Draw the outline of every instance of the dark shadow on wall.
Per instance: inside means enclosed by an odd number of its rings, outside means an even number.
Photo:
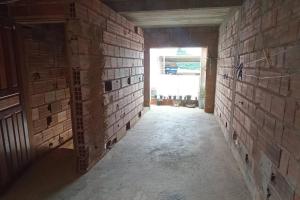
[[[41,159],[33,164],[12,186],[0,199],[13,200],[19,199],[26,200],[30,200],[45,199],[49,198],[53,194],[61,190],[76,180],[79,176],[76,172],[76,159],[75,150],[68,148],[59,148],[47,154]]]

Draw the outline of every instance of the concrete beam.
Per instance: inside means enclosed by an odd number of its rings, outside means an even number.
[[[219,7],[228,7],[241,6],[243,0],[103,0],[104,4],[105,3],[113,9],[118,12],[133,12],[142,11],[163,10],[186,9],[198,8]]]

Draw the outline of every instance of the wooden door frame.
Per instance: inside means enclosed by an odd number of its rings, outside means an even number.
[[[25,52],[23,42],[22,25],[15,23],[14,25],[15,29],[14,34],[14,45],[16,49],[15,53],[17,62],[16,61],[17,68],[17,72],[19,84],[20,98],[21,105],[23,110],[24,110],[24,119],[27,127],[30,145],[30,149],[31,159],[32,161],[35,157],[35,150],[33,141],[34,139],[33,131],[32,127],[32,123],[28,123],[28,121],[32,120],[32,118],[30,114],[30,102],[29,97],[30,99],[29,91],[27,90],[29,81],[28,80],[28,70],[27,72],[28,66],[26,65],[25,58],[24,59]]]
[[[4,100],[18,95],[18,104],[13,104],[6,108],[0,112],[0,118],[5,120],[8,116],[16,116],[21,112],[22,128],[22,132],[17,132],[24,134],[24,140],[26,147],[26,160],[23,159],[21,155],[21,162],[18,157],[18,167],[13,171],[9,172],[8,179],[4,180],[4,185],[1,185],[0,192],[1,192],[10,185],[17,176],[29,166],[32,160],[32,140],[30,132],[28,128],[28,123],[27,118],[28,114],[25,106],[23,80],[22,81],[23,74],[22,70],[24,67],[22,66],[23,62],[21,58],[21,54],[20,50],[18,33],[16,29],[17,25],[9,18],[1,18],[0,23],[1,29],[5,29],[9,29],[8,33],[3,32],[5,34],[9,34],[10,36],[8,45],[11,46],[9,53],[12,53],[12,57],[8,59],[13,59],[13,62],[8,64],[12,64],[15,68],[15,79],[17,84],[12,87],[10,86],[0,91],[0,99]],[[17,122],[17,126],[19,129],[19,125]],[[17,116],[15,119],[18,120]],[[15,129],[13,131],[15,134]],[[19,142],[21,142],[19,137]],[[16,143],[16,137],[15,140]],[[18,147],[21,148],[21,146]],[[6,163],[6,161],[3,162]]]
[[[16,67],[18,86],[19,87],[13,88],[8,88],[10,89],[4,91],[0,91],[0,96],[11,95],[19,94],[20,100],[20,105],[22,109],[24,112],[24,123],[28,132],[29,139],[30,145],[30,150],[31,160],[34,156],[33,139],[33,135],[31,129],[33,127],[29,127],[28,120],[30,116],[29,107],[29,97],[30,96],[26,97],[25,93],[29,94],[26,88],[26,84],[28,84],[27,71],[24,55],[23,38],[21,28],[22,30],[22,25],[16,23],[10,18],[0,18],[0,26],[5,26],[12,29],[12,36],[14,55]]]

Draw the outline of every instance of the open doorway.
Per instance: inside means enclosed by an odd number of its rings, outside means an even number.
[[[71,110],[70,101],[70,82],[65,43],[65,28],[63,23],[54,23],[52,24],[37,24],[20,26],[20,31],[22,34],[22,43],[19,45],[22,46],[24,59],[24,67],[23,80],[24,90],[26,90],[25,97],[27,101],[25,105],[28,111],[28,116],[29,130],[32,136],[32,144],[35,157],[42,157],[46,153],[61,146],[72,139],[73,135],[72,128]],[[73,150],[72,143],[68,146]]]
[[[7,27],[0,25],[0,60],[4,62],[0,62],[0,143],[3,144],[0,148],[0,194],[6,190],[11,183],[20,176],[21,172],[32,173],[31,169],[38,168],[33,177],[43,177],[47,182],[47,187],[55,182],[58,184],[66,184],[75,177],[76,156],[72,141],[73,136],[70,100],[71,100],[70,89],[69,66],[67,61],[65,41],[65,25],[61,23],[50,23],[48,24],[36,24],[16,25],[12,24]],[[51,173],[45,174],[45,169],[51,169]],[[33,163],[36,159],[38,162]]]
[[[206,52],[206,48],[194,47],[188,47],[184,48],[150,48],[150,81],[151,101],[151,105],[164,105],[180,107],[179,106],[204,109],[205,97]]]
[[[71,84],[69,64],[67,60],[65,37],[65,24],[61,23],[50,23],[46,24],[28,24],[19,26],[19,30],[21,39],[19,44],[22,49],[22,53],[24,61],[24,72],[22,76],[25,99],[26,99],[25,106],[27,113],[28,125],[29,129],[32,153],[35,161],[26,172],[32,177],[36,176],[38,177],[43,176],[45,180],[48,180],[47,184],[49,188],[54,187],[62,187],[73,181],[77,177],[76,170],[76,152],[73,143],[73,136],[71,108],[71,93],[70,88]],[[51,174],[45,174],[44,169],[51,169]],[[29,187],[39,187],[33,184]],[[45,184],[42,180],[38,184]]]

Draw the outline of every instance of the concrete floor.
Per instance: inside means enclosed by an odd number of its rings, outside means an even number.
[[[223,200],[250,200],[250,194],[247,189],[240,172],[220,130],[213,116],[205,113],[198,109],[166,107],[153,107],[129,133],[88,173],[80,177],[76,176],[74,166],[74,154],[68,149],[62,152],[54,152],[36,164],[20,179],[14,185],[3,199],[12,199],[33,200],[37,199],[106,200]]]

